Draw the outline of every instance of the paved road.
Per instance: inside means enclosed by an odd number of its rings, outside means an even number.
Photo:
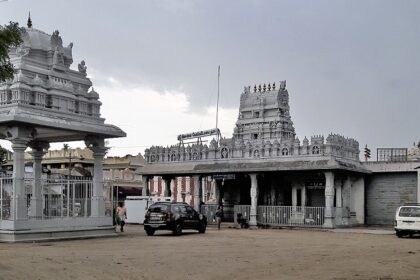
[[[141,226],[128,225],[125,232],[119,238],[96,239],[41,243],[19,244],[0,244],[0,279],[192,279],[360,279],[420,279],[420,238],[406,238],[400,239],[390,234],[368,234],[353,232],[279,229],[275,230],[249,230],[227,229],[218,230],[211,228],[204,234],[189,232],[177,238],[166,232],[159,232],[153,237],[145,236]]]

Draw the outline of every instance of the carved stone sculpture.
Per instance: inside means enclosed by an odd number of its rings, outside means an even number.
[[[86,64],[84,60],[82,60],[81,63],[78,64],[78,71],[82,73],[86,74],[87,68],[88,67],[84,64]]]

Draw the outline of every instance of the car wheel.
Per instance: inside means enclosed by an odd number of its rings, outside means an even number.
[[[204,224],[200,224],[199,229],[198,228],[199,233],[205,233],[206,229],[206,225]]]
[[[396,235],[398,238],[402,238],[403,236],[403,235],[402,231],[396,231]]]
[[[177,236],[181,235],[182,233],[182,225],[179,223],[178,223],[173,230],[173,234]]]
[[[146,228],[145,230],[147,235],[149,236],[153,236],[155,232],[155,229],[150,228]]]

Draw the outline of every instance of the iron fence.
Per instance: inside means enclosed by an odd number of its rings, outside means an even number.
[[[257,206],[257,221],[259,225],[282,226],[291,226],[314,227],[321,227],[324,223],[324,207],[289,206]],[[235,205],[234,210],[235,223],[237,223],[237,215],[240,213],[242,217],[249,221],[250,205]]]
[[[209,205],[202,205],[200,211],[201,209],[201,213],[207,217],[207,220],[208,224],[213,224],[215,223],[214,216],[217,210],[217,205],[213,205],[207,204]]]
[[[19,196],[14,197],[13,192],[13,178],[10,177],[0,178],[0,220],[9,220],[13,218],[13,213],[17,212],[17,200],[22,199],[27,202],[20,203],[20,207],[26,207],[26,210],[23,208],[23,212],[27,211],[24,216],[29,219],[40,219],[90,217],[91,215],[93,187],[93,182],[91,178],[70,177],[70,179],[64,178],[42,178],[39,182],[35,182],[33,178],[24,178],[24,193]],[[112,200],[112,191],[108,190],[108,186],[104,187],[104,198],[105,216],[112,216],[113,207]],[[33,192],[35,183],[39,184],[40,188],[34,194]]]
[[[242,218],[247,219],[245,220],[249,221],[250,209],[250,205],[235,205],[234,208],[234,223],[237,223],[238,214],[241,214]]]
[[[266,225],[295,226],[316,227],[322,226],[324,223],[324,207],[316,207],[294,206],[258,206],[257,215],[257,220],[259,224]]]

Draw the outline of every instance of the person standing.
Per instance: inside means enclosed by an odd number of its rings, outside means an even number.
[[[223,208],[222,206],[218,206],[218,208],[214,216],[215,216],[215,218],[217,225],[219,231],[221,227],[221,223],[224,215]]]
[[[117,208],[117,214],[120,221],[120,231],[123,232],[124,232],[123,228],[124,228],[126,217],[127,219],[127,212],[125,207],[123,203],[121,202],[119,202],[119,206]]]

